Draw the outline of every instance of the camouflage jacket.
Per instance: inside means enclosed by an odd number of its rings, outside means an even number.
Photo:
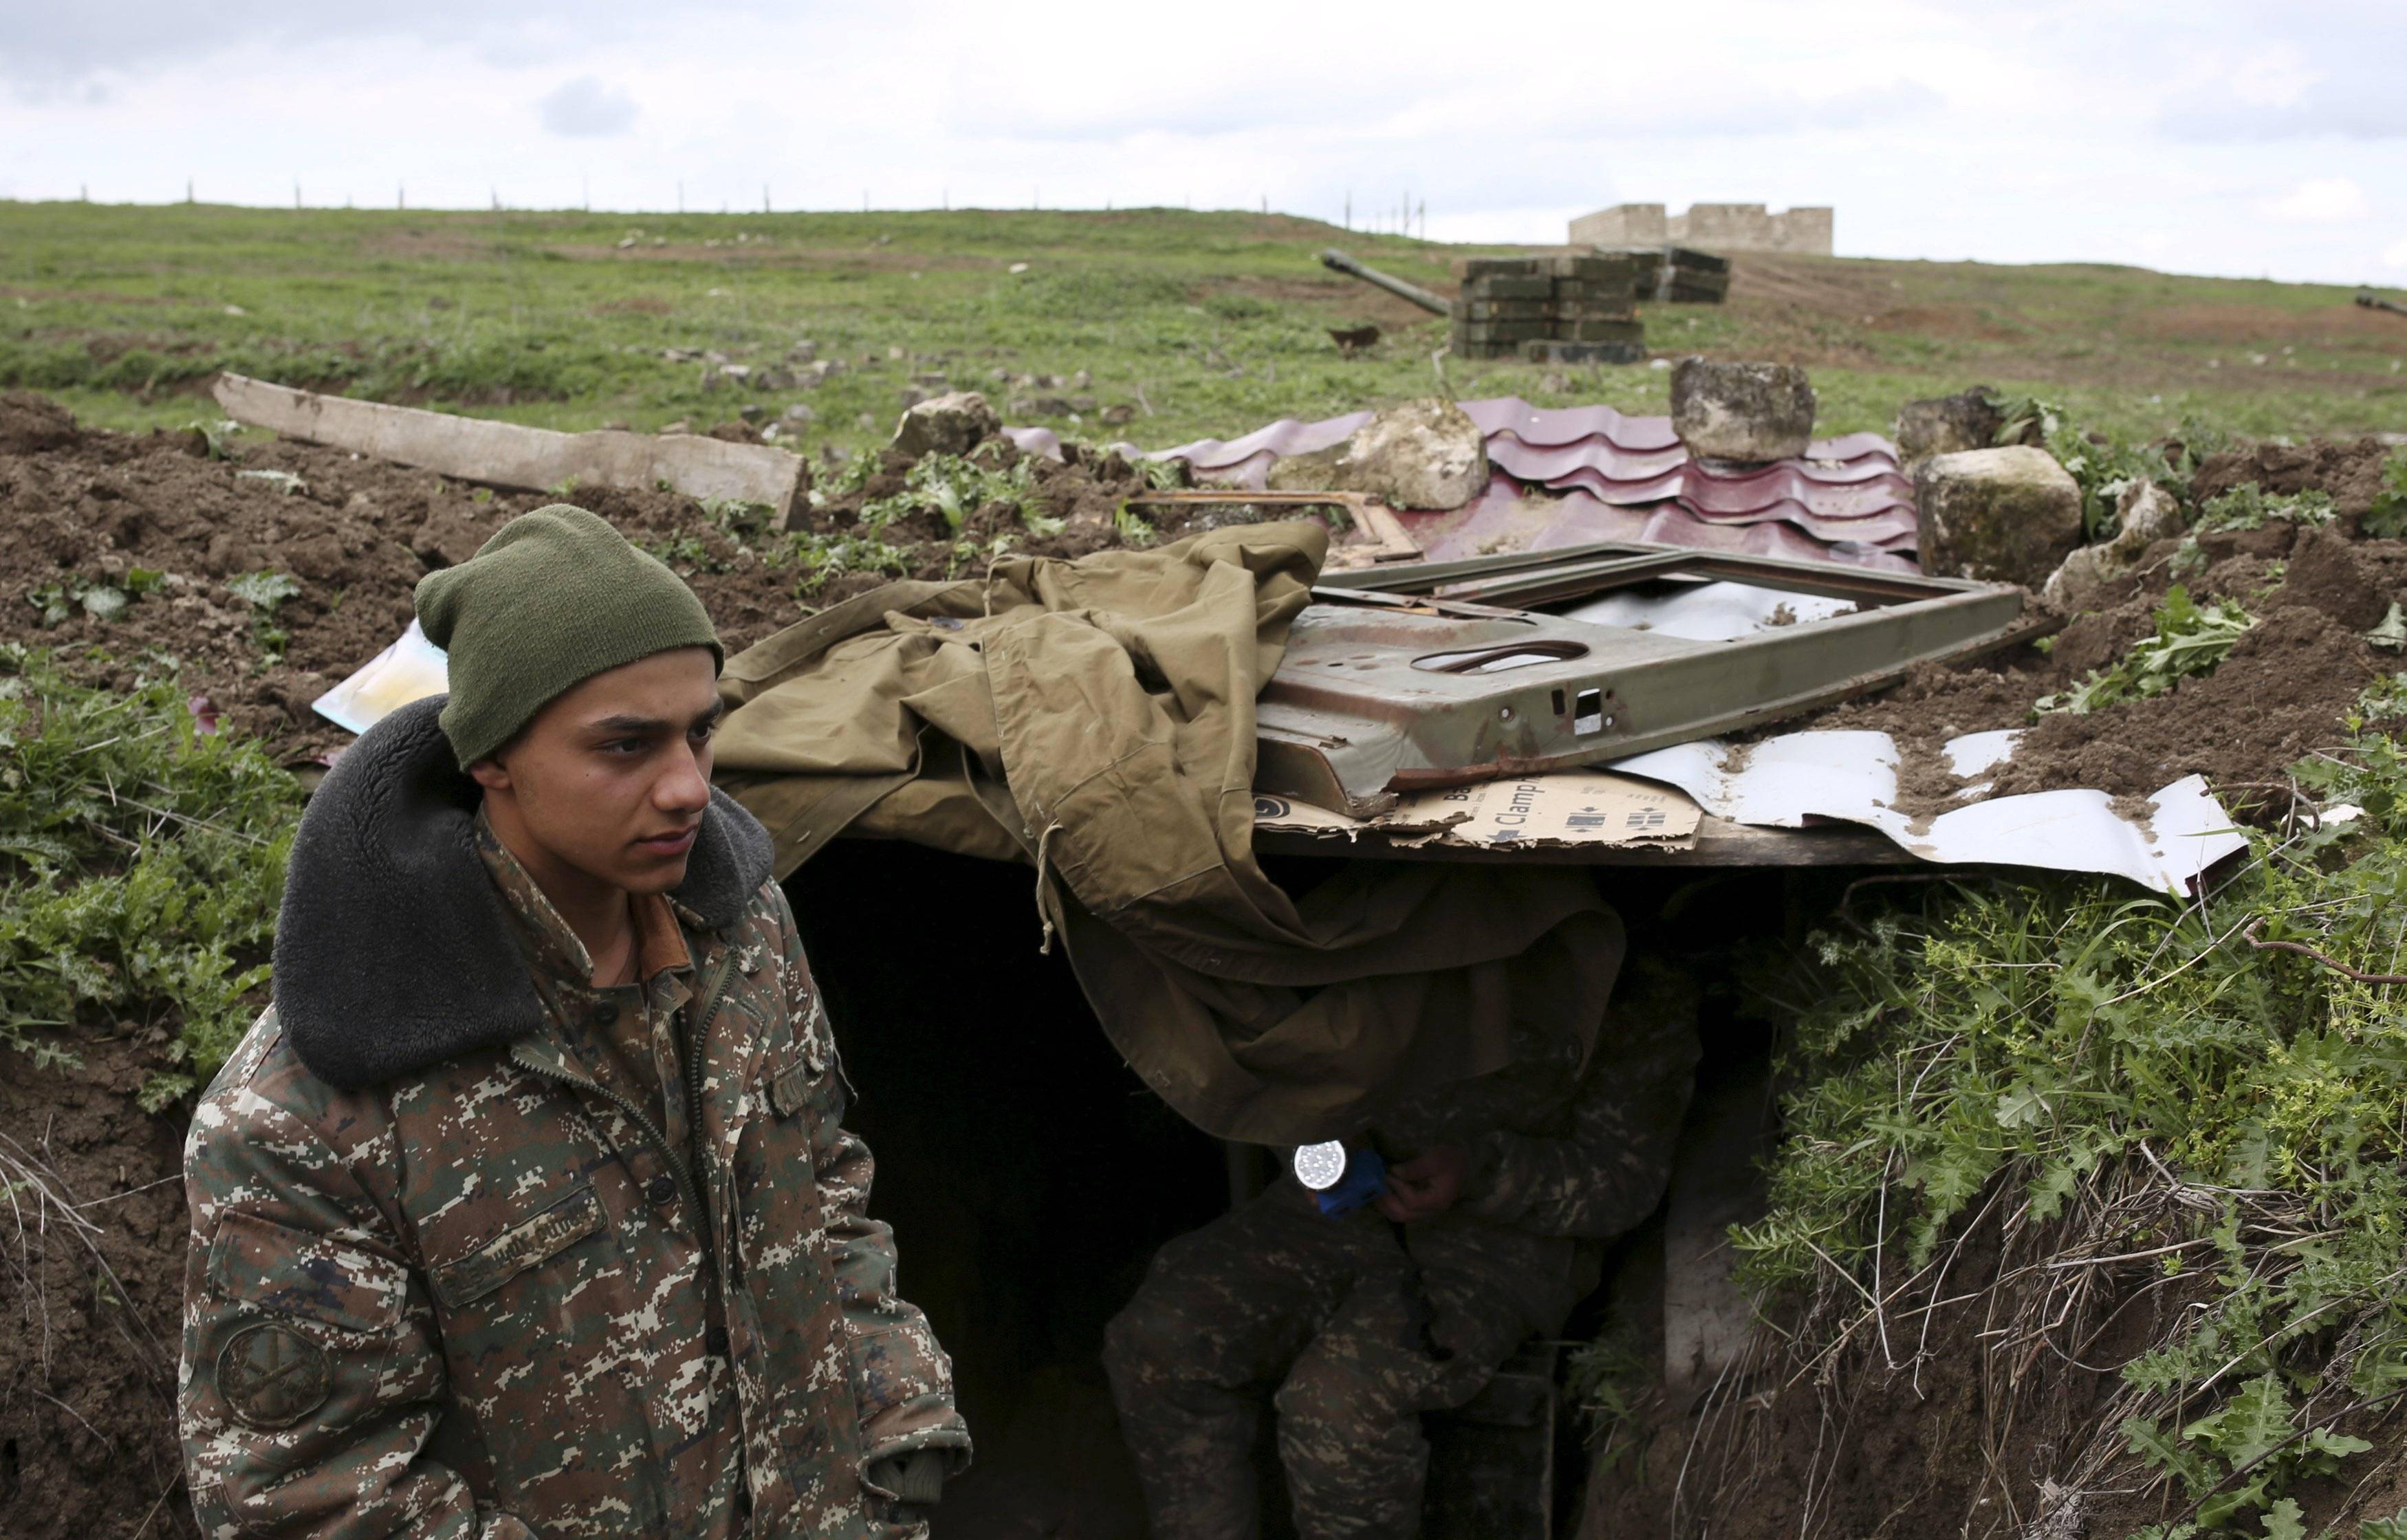
[[[1571,1305],[1593,1287],[1599,1241],[1631,1229],[1647,1218],[1663,1196],[1701,1054],[1695,985],[1673,968],[1633,956],[1621,972],[1604,1022],[1583,1067],[1576,1044],[1532,1041],[1517,1023],[1517,1057],[1502,1070],[1398,1104],[1372,1132],[1372,1141],[1393,1162],[1452,1142],[1470,1156],[1465,1186],[1452,1211],[1408,1227],[1408,1245],[1423,1263],[1444,1265],[1458,1253],[1505,1279],[1531,1331],[1553,1332]]]
[[[480,860],[473,802],[434,724],[439,700],[406,709],[362,738],[314,798],[294,849],[276,956],[277,997],[199,1104],[185,1157],[192,1219],[180,1410],[188,1480],[205,1533],[324,1536],[893,1535],[911,1521],[862,1476],[868,1462],[924,1448],[968,1457],[947,1361],[919,1312],[897,1296],[891,1234],[865,1215],[871,1156],[842,1126],[846,1094],[827,1020],[757,824],[719,797],[673,905],[691,964],[617,992],[569,978],[585,954],[510,861]],[[674,1109],[628,1090],[585,1034],[614,1006],[662,1009],[682,1026]]]

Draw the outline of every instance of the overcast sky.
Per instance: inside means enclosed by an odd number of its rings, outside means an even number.
[[[1350,191],[1358,221],[1411,196],[1437,239],[1560,242],[1570,216],[1621,201],[1832,204],[1841,254],[2000,261],[2105,260],[2182,271],[2407,285],[2407,0],[1961,3],[1958,0],[1479,5],[1226,3],[1208,7],[1033,3],[832,7],[793,0],[671,6],[625,0],[421,0],[370,8],[336,0],[0,0],[0,198],[155,202],[182,197],[188,177],[204,201],[376,205],[556,206],[663,209],[733,207],[815,208],[1162,205],[1274,209],[1336,219]]]

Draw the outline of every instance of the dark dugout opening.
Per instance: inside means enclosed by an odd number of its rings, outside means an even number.
[[[1085,1540],[1137,1540],[1145,1532],[1142,1505],[1098,1363],[1104,1324],[1132,1293],[1159,1246],[1226,1211],[1232,1166],[1221,1145],[1170,1110],[1119,1059],[1087,1004],[1059,943],[1045,956],[1027,869],[897,843],[837,840],[787,883],[857,1096],[850,1121],[877,1157],[872,1212],[896,1228],[904,1293],[924,1309],[954,1360],[961,1407],[978,1444],[976,1469],[950,1488],[934,1527],[938,1540],[1050,1534]],[[1736,1014],[1729,953],[1744,940],[1793,933],[1837,897],[1853,870],[1597,869],[1598,881],[1641,946],[1684,962],[1707,986],[1699,1105],[1718,1086],[1760,1082],[1772,1041],[1768,1027]],[[1604,1322],[1617,1287],[1623,1312],[1659,1310],[1660,1214],[1607,1258],[1607,1284],[1576,1311],[1565,1336],[1579,1341]],[[1565,1404],[1555,1469],[1556,1533],[1571,1533],[1586,1473],[1576,1418]],[[1301,892],[1336,867],[1335,860],[1287,856],[1264,862],[1281,884]],[[1261,1449],[1267,1506],[1279,1507],[1275,1456]],[[1273,1510],[1265,1534],[1288,1528]]]

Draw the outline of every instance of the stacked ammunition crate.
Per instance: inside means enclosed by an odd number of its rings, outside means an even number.
[[[1643,269],[1638,284],[1638,297],[1657,303],[1721,304],[1727,298],[1731,266],[1728,258],[1690,247],[1672,246],[1660,247],[1599,249],[1600,255],[1636,261]]]
[[[1659,302],[1720,304],[1727,298],[1731,266],[1728,258],[1684,247],[1674,246],[1664,248],[1656,296]]]
[[[1482,359],[1518,356],[1547,362],[1631,362],[1644,358],[1643,329],[1633,307],[1641,283],[1656,277],[1651,264],[1631,253],[1462,260],[1455,264],[1461,287],[1452,307],[1452,350],[1457,356]]]

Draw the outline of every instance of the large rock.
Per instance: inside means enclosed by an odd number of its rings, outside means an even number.
[[[1483,434],[1475,423],[1450,401],[1427,398],[1380,411],[1343,443],[1321,451],[1281,458],[1272,464],[1267,482],[1272,489],[1365,492],[1396,508],[1442,512],[1461,507],[1485,489],[1489,473]]]
[[[1922,464],[1916,479],[1921,566],[1930,575],[2011,582],[2038,587],[2082,542],[2082,494],[2070,473],[2045,450],[2017,445],[1934,456]]]
[[[1995,403],[1993,388],[1974,386],[1956,395],[1908,402],[1900,410],[1893,428],[1901,463],[1909,473],[1924,460],[1937,455],[1997,446],[2005,421]]]
[[[980,441],[1001,431],[1001,419],[982,394],[976,392],[950,392],[911,403],[903,414],[890,447],[915,459],[933,453],[964,455]]]
[[[1816,409],[1816,398],[1803,369],[1788,364],[1719,361],[1689,357],[1674,364],[1670,384],[1673,430],[1694,457],[1745,462],[1766,462],[1803,455],[1810,440]]]
[[[2052,607],[2065,613],[2098,607],[2103,586],[2128,574],[2140,561],[2151,545],[2161,540],[2178,538],[2184,530],[2179,502],[2154,481],[2137,480],[2122,493],[2117,505],[2117,532],[2112,541],[2073,550],[2046,580],[2041,597]]]

